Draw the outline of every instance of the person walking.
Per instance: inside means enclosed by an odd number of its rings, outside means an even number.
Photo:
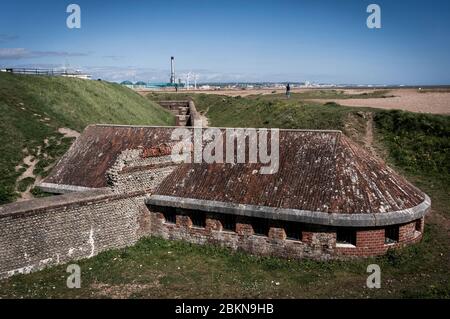
[[[290,86],[289,82],[286,86],[286,96],[289,100],[290,96]]]

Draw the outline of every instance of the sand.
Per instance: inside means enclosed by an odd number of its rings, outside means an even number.
[[[389,92],[388,95],[393,95],[396,97],[363,99],[315,100],[322,102],[328,102],[333,101],[339,104],[347,106],[352,106],[371,107],[385,109],[399,109],[413,112],[422,113],[445,114],[450,114],[450,93],[440,92],[421,93],[414,89],[397,89]]]

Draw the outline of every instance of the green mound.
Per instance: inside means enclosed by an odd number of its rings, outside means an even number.
[[[157,104],[120,85],[101,81],[92,81],[72,78],[17,75],[0,73],[0,131],[1,135],[0,152],[0,204],[11,202],[17,197],[16,189],[16,180],[28,166],[21,165],[24,157],[31,154],[38,161],[33,174],[44,175],[50,166],[67,150],[73,139],[65,137],[58,132],[58,128],[68,128],[81,132],[88,124],[103,123],[145,125],[174,125],[174,119],[171,113],[162,108]]]

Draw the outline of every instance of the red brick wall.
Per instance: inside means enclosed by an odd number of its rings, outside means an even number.
[[[401,243],[408,242],[412,241],[415,237],[415,227],[416,222],[415,222],[399,226],[399,242]]]
[[[285,240],[286,238],[286,234],[284,229],[283,228],[279,228],[271,227],[269,231],[269,238],[276,240]]]
[[[336,247],[336,251],[337,255],[348,256],[372,256],[381,255],[391,248],[398,248],[408,244],[420,241],[422,237],[424,223],[423,218],[420,222],[421,229],[420,233],[416,231],[416,221],[405,224],[399,225],[399,242],[392,244],[385,244],[385,228],[377,228],[365,230],[357,230],[357,238],[356,247]]]
[[[205,228],[210,231],[214,231],[213,230],[217,231],[221,231],[223,227],[222,226],[221,222],[210,215],[207,215],[206,218],[206,226]]]
[[[165,223],[164,214],[157,212],[150,212],[151,228],[149,235],[159,236],[167,239],[182,240],[198,244],[215,244],[237,250],[243,250],[256,255],[264,255],[277,256],[287,258],[299,258],[306,257],[318,259],[332,259],[333,247],[335,240],[335,233],[317,231],[313,232],[309,235],[310,243],[292,240],[286,240],[285,230],[276,223],[269,228],[268,236],[263,236],[255,235],[251,223],[251,219],[241,216],[237,216],[235,232],[229,231],[224,231],[220,221],[221,217],[217,214],[209,213],[205,214],[206,222],[204,228],[197,227],[193,227],[188,212],[181,211],[177,213],[176,224]]]
[[[250,236],[254,234],[254,232],[252,226],[249,224],[247,224],[242,222],[238,222],[236,225],[236,230],[237,234],[245,236]]]
[[[384,248],[385,234],[384,228],[380,229],[358,230],[356,232],[356,247],[352,248],[344,247],[336,247],[336,252],[338,255],[353,256],[370,256],[382,254],[386,251],[385,246]]]
[[[192,222],[189,216],[181,215],[177,215],[176,218],[176,225],[179,227],[185,227],[187,228],[192,227]]]
[[[210,213],[205,213],[206,227],[193,227],[188,212],[177,210],[176,224],[165,223],[163,214],[156,212],[150,212],[151,228],[149,234],[163,237],[169,239],[184,240],[199,244],[212,243],[238,250],[244,250],[254,254],[279,256],[289,258],[299,258],[306,257],[318,259],[325,259],[355,256],[365,257],[385,254],[388,249],[401,247],[407,244],[421,240],[421,232],[416,232],[416,221],[405,224],[399,225],[399,243],[385,245],[385,231],[384,227],[356,229],[356,247],[339,247],[336,243],[336,228],[310,225],[303,225],[301,241],[287,240],[285,231],[282,222],[273,222],[270,226],[268,236],[255,236],[251,223],[251,219],[243,216],[237,216],[235,232],[223,230],[220,214]],[[423,219],[420,226],[423,231]]]
[[[303,232],[302,233],[302,241],[306,243],[312,243],[313,232],[309,232],[305,231]]]

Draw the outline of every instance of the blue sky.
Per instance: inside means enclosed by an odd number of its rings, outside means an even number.
[[[328,0],[266,1],[262,0],[194,1],[163,0],[93,1],[76,0],[68,1],[10,1],[2,0],[0,4],[0,66],[25,66],[60,67],[66,65],[88,71],[96,77],[118,81],[124,80],[167,81],[169,77],[169,58],[174,54],[178,74],[192,71],[199,74],[199,81],[311,81],[331,83],[382,84],[450,84],[450,0],[417,1],[413,0]],[[81,6],[81,29],[69,29],[66,25],[66,8],[71,2]],[[367,29],[367,6],[373,2],[381,6],[382,29]]]

